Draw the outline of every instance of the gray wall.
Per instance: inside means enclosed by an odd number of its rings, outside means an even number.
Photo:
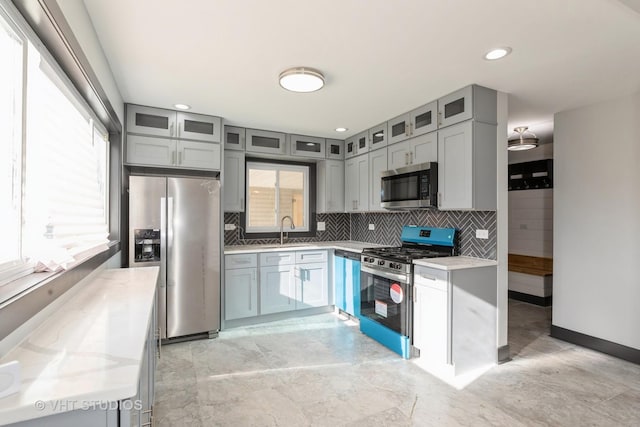
[[[555,114],[554,147],[554,282],[553,325],[634,348],[640,350],[640,242],[640,92],[619,99]]]

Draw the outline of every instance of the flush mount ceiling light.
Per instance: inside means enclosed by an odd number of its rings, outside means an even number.
[[[284,70],[279,77],[279,82],[282,87],[290,91],[303,93],[316,91],[320,89],[324,86],[324,77],[321,72],[307,67],[297,67]]]
[[[508,150],[513,151],[520,151],[532,149],[538,146],[539,139],[532,132],[528,132],[528,127],[524,126],[514,128],[515,133],[508,140]]]
[[[349,129],[348,128],[342,127],[339,127],[335,128],[335,131],[338,132],[345,132]]]
[[[503,58],[508,55],[513,51],[510,47],[499,47],[501,48],[496,48],[491,50],[484,55],[485,60],[497,60]]]
[[[182,104],[178,103],[179,104],[174,104],[174,107],[177,109],[183,110],[187,110],[191,108],[190,106],[186,104]]]

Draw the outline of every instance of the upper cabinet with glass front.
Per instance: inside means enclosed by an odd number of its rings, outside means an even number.
[[[251,129],[246,129],[246,151],[251,152],[269,154],[279,154],[284,155],[288,154],[285,135],[284,133]]]
[[[245,139],[246,137],[244,128],[229,126],[224,125],[224,146],[225,150],[236,150],[245,151]]]
[[[374,150],[386,147],[388,139],[387,130],[387,121],[368,130],[369,142],[370,150]]]
[[[438,99],[438,127],[440,128],[452,125],[470,119],[489,124],[497,124],[497,98],[496,91],[481,86],[471,85]]]
[[[328,159],[343,160],[345,156],[344,149],[345,145],[345,141],[332,139],[326,139],[326,158]]]
[[[219,143],[221,140],[221,119],[217,117],[191,113],[181,112],[157,108],[128,104],[127,107],[127,132],[137,134],[182,139]]]
[[[326,146],[324,138],[313,137],[309,136],[297,135],[288,135],[290,147],[290,154],[294,156],[312,158],[325,158],[325,150]]]
[[[434,101],[388,121],[388,130],[389,134],[388,138],[389,144],[395,143],[427,133],[431,132],[437,129],[437,102]]]

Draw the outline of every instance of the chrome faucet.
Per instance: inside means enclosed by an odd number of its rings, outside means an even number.
[[[295,226],[292,217],[287,215],[287,216],[282,217],[281,221],[280,230],[280,245],[283,245],[284,243],[284,234],[283,230],[284,224],[285,219],[289,219],[291,223],[291,227],[290,227],[293,231],[295,228]]]

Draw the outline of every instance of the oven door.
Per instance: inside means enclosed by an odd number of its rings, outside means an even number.
[[[376,270],[366,266],[361,266],[361,315],[373,320],[402,335],[409,337],[411,330],[411,287],[409,276]]]

